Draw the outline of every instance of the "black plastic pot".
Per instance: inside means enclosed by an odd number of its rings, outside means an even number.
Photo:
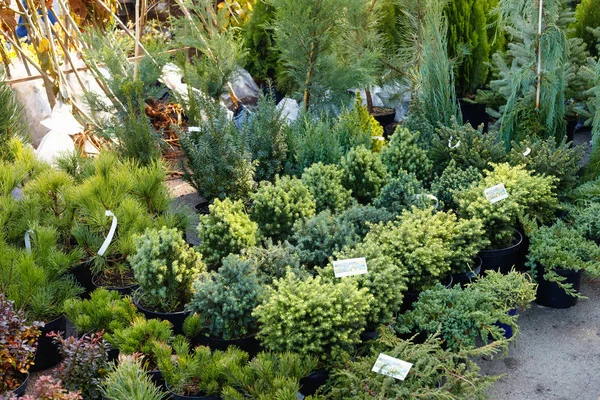
[[[115,362],[115,364],[118,363],[119,351],[119,349],[112,349],[112,348],[107,351],[107,358],[108,362]]]
[[[229,346],[235,346],[248,353],[251,358],[263,350],[260,343],[256,338],[256,334],[249,335],[243,338],[227,340],[210,336],[200,334],[193,339],[194,345],[200,345],[207,346],[214,350],[226,351]]]
[[[184,311],[168,313],[164,312],[159,312],[147,309],[140,305],[140,302],[136,295],[134,297],[134,303],[139,311],[148,319],[156,319],[169,321],[173,326],[173,330],[174,334],[182,334],[182,329],[184,320],[190,315],[190,311]]]
[[[328,371],[324,370],[318,370],[313,372],[304,378],[300,379],[300,392],[305,396],[310,396],[315,394],[319,388],[325,385],[330,375]]]
[[[567,142],[572,142],[574,139],[574,133],[575,133],[578,122],[577,118],[567,118],[566,130]]]
[[[92,275],[92,283],[94,287],[94,290],[99,288],[103,288],[110,291],[117,291],[123,296],[131,295],[139,286],[137,283],[130,285],[122,287],[112,286],[107,286],[101,285],[98,281],[98,274]]]
[[[83,298],[89,298],[89,294],[96,288],[92,282],[91,261],[86,261],[76,266],[71,270],[71,274],[75,277],[76,281],[86,290],[82,295]]]
[[[465,123],[469,122],[474,129],[476,129],[483,124],[483,132],[488,132],[489,122],[489,115],[486,111],[485,105],[483,104],[474,103],[460,99],[459,101],[463,122]]]
[[[27,387],[30,375],[28,374],[22,374],[23,378],[23,381],[21,385],[17,388],[12,391],[12,393],[18,397],[20,397],[24,395]]]
[[[205,215],[209,214],[209,202],[205,200],[204,200],[194,206],[195,210],[198,214]]]
[[[501,328],[505,331],[504,336],[507,340],[513,337],[514,333],[512,327],[509,325],[498,322],[493,325],[495,325]],[[517,314],[517,309],[511,309],[513,310],[509,310],[508,314],[509,316],[513,316]]]
[[[403,302],[401,306],[401,313],[408,312],[412,307],[416,300],[417,302],[421,292],[409,291],[404,293]],[[444,279],[439,282],[447,288],[451,288],[453,283],[453,277],[454,276],[450,275]]]
[[[165,387],[165,382],[161,371],[159,370],[151,370],[153,371],[148,371],[147,374],[150,378],[153,384],[157,387],[161,388]]]
[[[569,295],[555,283],[543,279],[543,272],[539,266],[538,268],[538,286],[536,298],[536,303],[543,306],[562,309],[571,307],[577,304],[578,298]],[[574,290],[579,291],[583,270],[576,271],[561,269],[556,269],[555,272],[566,279],[564,283],[568,283],[572,284]]]
[[[529,251],[530,240],[528,236],[521,230],[518,231],[522,236],[522,240],[521,244],[517,253],[517,257],[515,265],[516,270],[523,272],[529,271],[526,266],[527,258]]]
[[[480,275],[482,266],[482,261],[480,257],[476,255],[476,261],[475,259],[473,270],[462,273],[452,274],[452,285],[459,285],[463,287],[467,284],[471,283],[474,280]]]
[[[169,386],[168,383],[165,383],[165,386],[170,395],[171,400],[220,400],[221,398],[220,396],[216,395],[211,395],[210,396],[204,395],[195,395],[193,396],[179,395],[173,392]]]
[[[373,118],[378,121],[383,128],[385,132],[385,127],[393,123],[395,118],[396,110],[392,108],[382,107],[373,107],[378,109],[378,115],[372,114]],[[384,134],[384,136],[388,136],[386,135]]]
[[[515,230],[515,238],[512,245],[504,249],[486,250],[482,250],[479,254],[482,260],[482,272],[488,270],[500,271],[501,273],[506,274],[510,271],[513,266],[517,265],[519,249],[523,240],[521,233]]]
[[[36,372],[50,368],[58,364],[63,359],[59,351],[59,346],[55,344],[51,338],[47,336],[47,333],[54,332],[60,332],[63,337],[66,329],[66,319],[63,315],[45,324],[43,328],[40,329],[41,333],[38,340],[38,345],[34,360],[34,364],[30,369],[31,372]]]
[[[363,331],[360,336],[360,337],[363,342],[365,342],[378,339],[379,337],[380,336],[378,331]]]

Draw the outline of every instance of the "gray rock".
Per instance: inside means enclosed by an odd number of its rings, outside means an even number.
[[[230,81],[235,94],[242,103],[251,110],[257,104],[260,93],[260,89],[254,81],[252,77],[245,69],[239,68]],[[233,110],[233,103],[230,97],[229,93],[224,93],[221,98],[223,102],[228,109]]]

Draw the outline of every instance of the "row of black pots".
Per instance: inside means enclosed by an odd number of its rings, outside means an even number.
[[[527,237],[518,231],[515,231],[515,239],[512,245],[503,249],[481,251],[479,255],[482,260],[482,271],[489,270],[499,271],[505,274],[509,272],[514,266],[523,270],[524,262],[529,246],[529,241]],[[543,278],[543,269],[538,264],[537,269],[537,279],[538,285],[536,297],[536,303],[548,307],[563,309],[571,307],[577,304],[578,298],[567,294],[560,286],[553,282],[548,281]],[[565,283],[570,283],[576,291],[579,291],[582,275],[582,271],[575,271],[564,269],[556,269],[555,272],[560,276],[565,278]]]

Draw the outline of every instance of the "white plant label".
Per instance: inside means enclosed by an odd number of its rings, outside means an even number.
[[[416,199],[419,199],[423,197],[424,197],[431,200],[435,202],[434,205],[434,209],[437,210],[439,206],[439,200],[436,196],[429,194],[418,194],[414,195],[415,200]]]
[[[528,156],[531,152],[531,148],[528,147],[522,154],[524,155],[522,156]]]
[[[381,352],[373,367],[371,371],[377,373],[395,378],[395,379],[404,380],[409,372],[413,365],[413,364],[407,362],[387,355],[382,353]]]
[[[451,149],[458,148],[460,145],[461,141],[459,139],[455,145],[452,145],[453,136],[450,136],[449,140],[448,141],[448,147]]]
[[[33,230],[29,229],[31,230],[27,230],[24,236],[24,240],[25,246],[27,253],[31,253],[31,247],[30,234],[34,233],[33,232]]]
[[[493,204],[500,201],[505,199],[509,196],[503,183],[499,184],[491,187],[484,190],[484,193],[488,201]]]
[[[113,217],[111,227],[106,237],[104,242],[99,250],[97,254],[101,256],[103,256],[111,242],[116,230],[117,224],[117,218],[111,211],[107,210],[106,209],[105,215],[108,217]]]
[[[201,128],[199,127],[188,127],[188,131],[189,133],[200,132],[201,130]]]
[[[365,274],[368,272],[367,269],[366,258],[358,258],[333,261],[334,274],[336,278],[338,278],[355,275]]]

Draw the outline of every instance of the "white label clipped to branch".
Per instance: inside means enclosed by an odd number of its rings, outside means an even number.
[[[358,258],[341,260],[333,261],[334,274],[336,278],[338,278],[355,275],[365,274],[368,272],[367,269],[366,258]]]
[[[493,204],[500,201],[505,199],[509,196],[503,183],[499,184],[491,187],[484,190],[484,193],[488,201]]]
[[[528,156],[531,152],[531,148],[528,147],[522,154],[524,155],[522,156]]]
[[[26,248],[27,253],[31,253],[31,245],[30,236],[33,232],[33,230],[29,229],[31,230],[27,230],[24,236],[25,250]]]
[[[190,133],[194,133],[202,131],[200,127],[188,127],[188,132]]]
[[[377,373],[395,378],[395,379],[404,380],[412,367],[413,364],[407,362],[387,355],[382,353],[381,352],[373,367],[372,371]]]
[[[111,227],[105,240],[98,252],[97,254],[101,256],[103,256],[111,242],[116,230],[117,224],[117,218],[111,211],[107,210],[106,209],[105,215],[108,217],[113,217]]]

